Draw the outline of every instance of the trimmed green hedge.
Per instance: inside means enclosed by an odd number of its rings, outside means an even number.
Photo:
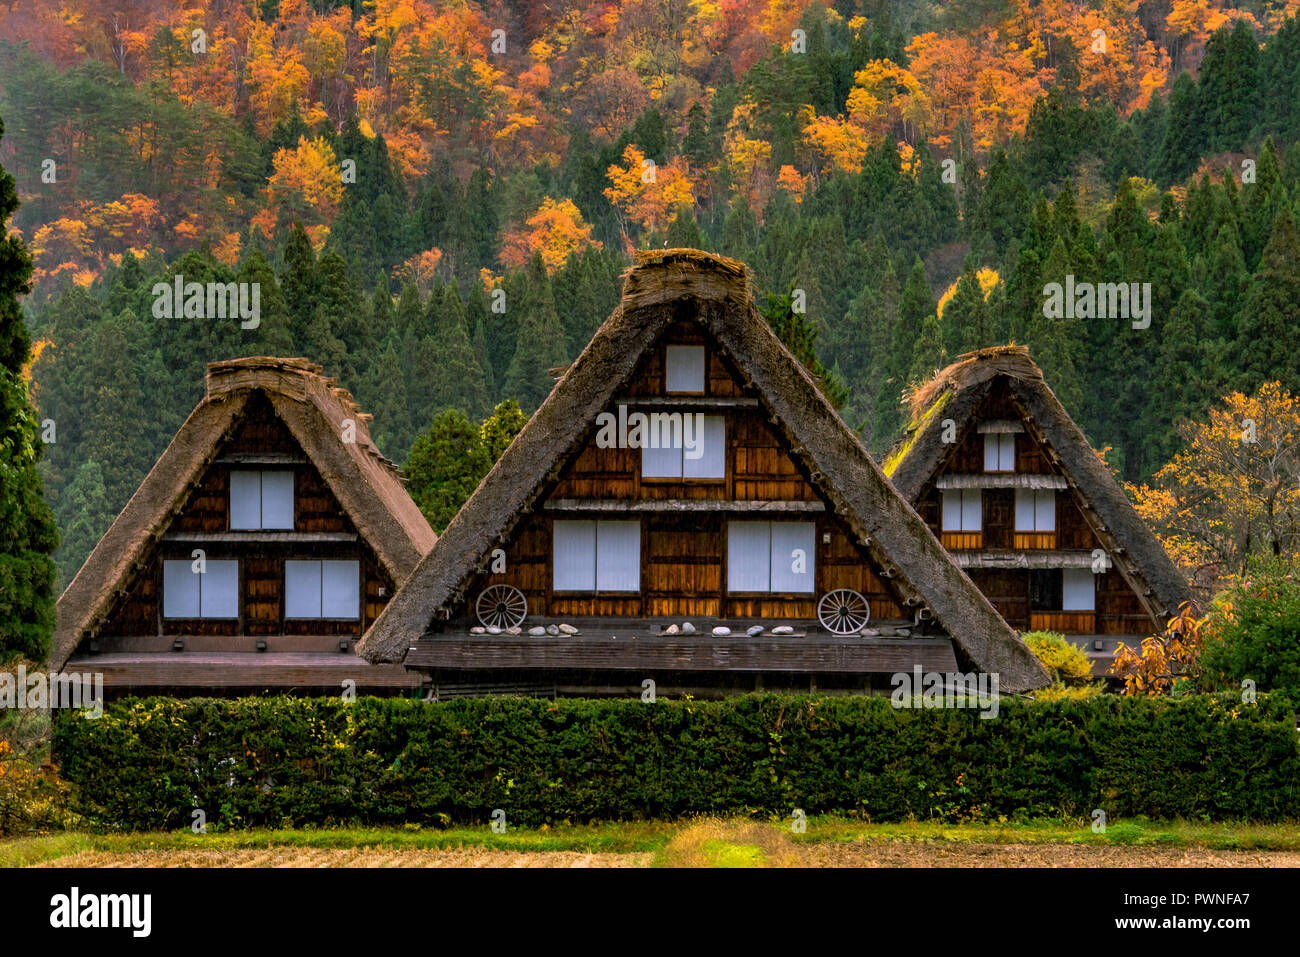
[[[98,721],[67,713],[56,724],[53,743],[63,777],[73,785],[74,809],[100,825],[150,830],[188,826],[196,807],[217,827],[461,822],[486,823],[494,808],[505,809],[510,825],[568,820],[670,818],[694,812],[788,814],[793,810],[858,814],[883,822],[906,818],[984,821],[1046,816],[1084,817],[1099,807],[1110,817],[1279,820],[1300,819],[1300,763],[1294,713],[1286,702],[1264,696],[1250,706],[1231,696],[1199,696],[1176,700],[1106,697],[1046,704],[1004,699],[996,719],[981,719],[975,710],[895,710],[887,698],[750,695],[718,701],[467,699],[434,705],[403,699],[140,699],[115,702]]]

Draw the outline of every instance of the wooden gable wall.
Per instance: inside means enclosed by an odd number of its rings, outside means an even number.
[[[969,546],[955,546],[953,538],[943,535],[941,519],[941,492],[934,483],[942,476],[984,474],[984,435],[976,429],[977,422],[993,420],[1029,421],[1027,414],[1014,399],[1005,380],[996,383],[959,439],[955,449],[924,489],[915,507],[925,522],[948,547],[969,550]],[[1113,568],[1096,577],[1096,612],[1037,615],[1032,623],[1068,633],[1148,635],[1160,629],[1121,574]],[[1021,569],[968,568],[968,575],[1012,627],[1022,631],[1031,628],[1030,573]],[[1015,545],[1015,490],[1011,488],[983,489],[983,512],[979,551],[1028,551]],[[1105,548],[1086,519],[1077,494],[1073,489],[1056,491],[1056,532],[1052,548],[1059,551],[1088,551]],[[1015,474],[1042,475],[1064,475],[1029,431],[1015,434]]]
[[[616,413],[621,400],[632,410],[638,401],[677,398],[680,402],[652,407],[659,411],[701,412],[726,416],[726,473],[723,479],[642,479],[640,449],[598,448],[594,423],[582,447],[519,525],[505,547],[506,571],[478,575],[466,590],[467,599],[452,613],[452,621],[474,624],[474,600],[484,587],[498,583],[514,585],[527,596],[530,616],[559,619],[584,617],[765,619],[815,621],[817,600],[828,591],[851,587],[870,601],[873,620],[910,619],[886,581],[878,575],[864,549],[856,545],[848,528],[830,510],[765,414],[755,392],[745,388],[741,376],[691,321],[671,325],[606,410]],[[551,543],[556,518],[641,519],[641,588],[636,594],[554,593]],[[810,594],[730,594],[727,589],[727,520],[815,521],[814,591]],[[697,398],[665,394],[665,346],[702,343],[706,348],[705,393]],[[629,503],[668,500],[719,503],[719,507],[677,512],[585,512],[564,510],[566,503],[597,501]],[[761,513],[727,512],[723,503],[748,501],[791,503],[788,511]],[[738,400],[745,404],[704,406],[708,400]]]
[[[358,640],[394,594],[396,584],[363,541],[319,473],[264,396],[256,394],[170,525],[149,545],[125,592],[97,634],[101,651],[133,652],[170,650],[174,637],[185,637],[187,649],[199,651],[254,650],[255,639],[266,638],[269,651],[334,651],[340,639]],[[190,560],[195,548],[202,548],[209,560],[235,559],[239,561],[239,619],[183,619],[162,617],[163,561]],[[361,618],[354,620],[284,618],[284,562],[289,559],[357,560],[361,568]],[[294,473],[294,529],[267,536],[229,530],[230,474],[238,468],[291,469]],[[343,540],[320,541],[319,533],[331,534]]]

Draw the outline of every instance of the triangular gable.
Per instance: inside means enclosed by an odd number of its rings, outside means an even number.
[[[240,421],[253,396],[262,393],[325,482],[351,523],[394,581],[401,584],[436,541],[436,535],[402,485],[397,468],[381,455],[368,434],[369,416],[361,412],[349,394],[321,374],[321,367],[303,358],[253,357],[208,365],[207,394],[195,408],[57,602],[58,623],[48,666],[55,671],[64,665],[84,636],[103,622],[158,537],[165,532]],[[356,441],[343,441],[346,433]]]
[[[1023,410],[1023,423],[1063,474],[1083,508],[1084,517],[1119,571],[1157,620],[1177,613],[1181,605],[1192,598],[1186,582],[1075,423],[1045,381],[1041,369],[1030,359],[1027,347],[1003,345],[967,354],[940,372],[911,398],[912,419],[907,431],[885,459],[885,473],[909,503],[915,504],[928,484],[947,463],[959,443],[942,441],[946,422],[958,437],[965,434],[996,382],[1006,382],[1014,402]]]
[[[1035,658],[950,557],[912,508],[897,494],[861,444],[825,399],[812,378],[784,347],[754,307],[744,264],[690,249],[638,254],[638,264],[626,273],[622,301],[479,486],[361,642],[357,651],[372,662],[399,661],[437,614],[459,600],[476,571],[484,567],[492,549],[505,544],[522,515],[534,506],[546,485],[580,449],[595,422],[636,369],[645,353],[675,320],[695,319],[759,396],[765,410],[817,487],[867,550],[875,566],[888,572],[902,597],[912,597],[929,607],[935,618],[978,669],[999,673],[1003,689],[1016,691],[1045,685],[1047,676]]]

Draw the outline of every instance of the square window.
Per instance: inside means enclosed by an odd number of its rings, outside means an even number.
[[[230,530],[294,529],[294,472],[289,470],[267,471],[233,470],[230,474]]]
[[[195,571],[192,560],[166,560],[163,564],[163,618],[239,618],[239,587],[238,562],[233,560],[206,560],[202,572]]]
[[[984,437],[985,441],[984,454],[984,471],[989,472],[1015,472],[1015,433],[986,433]]]
[[[1062,611],[1095,611],[1095,577],[1090,568],[1067,568],[1062,570],[1062,586],[1063,596]]]
[[[725,417],[686,412],[668,414],[681,417],[680,428],[670,428],[660,419],[649,418],[642,448],[642,478],[724,479],[726,475],[726,450]],[[665,413],[653,413],[663,417]]]
[[[815,588],[815,524],[795,522],[738,522],[728,522],[728,591],[734,593],[766,592],[787,593],[812,593]]]
[[[980,489],[947,489],[942,491],[942,530],[949,532],[974,532],[982,530],[982,493]]]
[[[326,560],[321,562],[321,617],[328,619],[355,619],[360,617],[360,571],[359,562],[354,560]]]
[[[704,346],[683,345],[668,345],[665,350],[665,391],[669,393],[704,393],[705,351]]]
[[[1049,490],[1017,489],[1015,508],[1015,530],[1021,532],[1055,532],[1055,491]]]

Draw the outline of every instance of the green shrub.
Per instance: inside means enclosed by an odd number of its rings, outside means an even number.
[[[1294,697],[1300,690],[1300,585],[1294,568],[1283,562],[1274,560],[1254,565],[1243,579],[1224,590],[1213,602],[1205,627],[1205,646],[1200,659],[1208,682],[1213,687],[1240,689],[1243,680],[1252,680],[1260,691],[1280,691]]]
[[[1048,631],[1033,631],[1022,634],[1022,638],[1054,680],[1051,685],[1034,693],[1035,701],[1050,701],[1090,698],[1102,693],[1103,681],[1091,681],[1091,663],[1084,651],[1068,641],[1062,634]]]
[[[117,701],[97,720],[61,714],[54,731],[54,748],[75,809],[100,826],[146,829],[187,827],[199,808],[211,827],[487,822],[494,808],[504,809],[509,824],[677,817],[688,814],[840,813],[884,821],[919,819],[974,821],[1034,817],[1085,817],[1100,806],[1108,815],[1270,820],[1300,818],[1300,765],[1292,711],[1263,696],[1251,707],[1234,698],[1132,699],[1110,697],[1046,704],[1005,697],[992,720],[963,709],[894,709],[887,698],[750,695],[719,701],[465,699],[434,705],[403,699],[153,699]]]

